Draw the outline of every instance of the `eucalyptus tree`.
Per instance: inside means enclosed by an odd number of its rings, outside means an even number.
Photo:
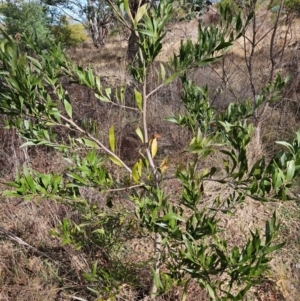
[[[163,64],[154,65],[160,81],[151,91],[148,84],[151,79],[148,72],[162,50],[163,39],[166,33],[165,26],[172,16],[173,8],[172,1],[162,0],[158,6],[140,5],[133,17],[127,0],[110,6],[116,17],[129,23],[138,39],[138,50],[135,64],[130,66],[129,70],[139,86],[133,90],[134,110],[139,112],[139,124],[136,128],[136,135],[141,141],[138,157],[132,167],[117,153],[114,123],[110,126],[106,139],[99,139],[94,132],[83,127],[73,116],[73,101],[59,79],[63,76],[92,90],[99,101],[124,109],[123,89],[117,91],[114,98],[110,87],[103,88],[99,76],[94,75],[92,69],[85,70],[72,63],[59,47],[55,46],[47,51],[37,52],[34,58],[20,53],[14,42],[7,35],[0,45],[1,73],[3,84],[0,93],[0,113],[8,115],[7,126],[15,128],[20,136],[28,141],[22,146],[33,147],[45,145],[56,150],[67,160],[68,165],[63,173],[40,173],[27,166],[17,174],[15,181],[7,183],[11,188],[6,195],[28,199],[53,199],[67,204],[77,210],[80,216],[79,224],[65,217],[58,232],[64,243],[72,244],[78,249],[83,248],[100,249],[114,236],[116,228],[121,228],[120,233],[126,233],[136,224],[154,241],[152,260],[145,263],[153,279],[148,294],[153,298],[176,285],[183,285],[182,301],[186,299],[190,281],[194,280],[206,291],[211,300],[242,300],[250,288],[261,280],[271,258],[270,254],[281,247],[283,243],[274,243],[279,227],[275,212],[266,225],[264,233],[256,229],[250,230],[243,246],[230,245],[223,236],[226,226],[219,223],[223,215],[233,215],[237,205],[244,203],[246,198],[262,202],[288,200],[292,180],[300,173],[300,132],[296,133],[294,140],[290,142],[278,142],[287,149],[268,160],[263,157],[254,162],[249,161],[247,149],[253,135],[253,118],[256,109],[267,102],[276,101],[286,82],[278,75],[275,80],[267,83],[263,92],[254,102],[247,100],[229,105],[225,111],[219,111],[212,107],[209,100],[207,87],[199,87],[189,79],[190,70],[216,62],[243,33],[251,18],[243,20],[226,6],[220,8],[221,21],[220,26],[199,26],[197,42],[181,41],[179,51],[170,55],[170,70],[166,71]],[[158,137],[150,137],[148,106],[154,93],[159,91],[179,77],[182,83],[181,100],[186,112],[180,115],[166,116],[167,120],[187,129],[192,137],[184,151],[188,156],[174,168],[170,168],[167,159],[158,157],[159,144]],[[96,201],[91,203],[85,199],[82,188],[95,189],[107,198],[107,206],[112,207],[119,199],[112,200],[112,195],[119,192],[135,207],[135,221],[125,225],[124,216],[112,216]],[[114,274],[96,262],[84,276],[89,282],[100,286],[113,278]],[[220,194],[208,205],[205,200],[204,186],[209,181],[222,186]],[[222,157],[223,167],[202,168],[202,163],[209,155]],[[176,181],[176,191],[164,189],[170,179]],[[60,140],[57,134],[61,128],[67,133]],[[104,292],[93,288],[93,292],[104,298]],[[129,15],[129,20],[123,20],[125,14]],[[128,281],[127,276],[120,285]],[[121,281],[117,274],[115,281]],[[110,241],[110,250],[114,246]]]

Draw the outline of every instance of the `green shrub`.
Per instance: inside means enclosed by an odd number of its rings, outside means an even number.
[[[50,29],[56,41],[61,43],[66,46],[75,46],[79,44],[84,42],[88,37],[85,29],[83,25],[79,23],[77,23],[71,24],[66,16],[61,16],[57,25],[51,25]]]

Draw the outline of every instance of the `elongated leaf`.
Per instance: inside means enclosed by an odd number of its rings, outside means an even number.
[[[165,81],[166,74],[165,69],[162,63],[160,65],[161,70],[160,74],[163,82]]]
[[[94,95],[95,97],[103,102],[110,102],[110,99],[104,96],[97,93],[94,93]]]
[[[100,76],[97,76],[96,79],[96,87],[98,92],[101,92],[102,88],[101,90],[101,85]]]
[[[147,9],[147,5],[149,4],[145,3],[147,4],[142,5],[138,10],[135,16],[134,22],[135,20],[135,25],[137,25],[140,20],[141,20],[145,13]]]
[[[31,192],[35,193],[36,191],[36,187],[33,179],[29,172],[29,171],[25,165],[23,172],[24,173],[24,177],[27,183],[31,190]]]
[[[36,145],[34,142],[30,141],[29,141],[25,143],[20,146],[20,148],[22,148],[28,146]]]
[[[205,284],[207,285],[205,285],[211,299],[211,300],[215,301],[217,300],[216,297],[215,292],[211,285],[207,283]]]
[[[132,169],[132,177],[134,181],[134,182],[138,184],[140,180],[141,172],[142,162],[140,159],[134,166]]]
[[[155,138],[152,140],[151,147],[151,152],[152,158],[154,158],[157,152],[158,146],[157,142],[157,138]]]
[[[106,93],[108,99],[111,100],[111,88],[109,87],[105,89],[105,93]]]
[[[161,218],[165,221],[168,221],[173,219],[177,220],[182,221],[184,222],[185,220],[186,219],[181,216],[174,213],[170,213],[165,215]]]
[[[109,130],[109,144],[112,151],[115,152],[115,137],[114,130],[114,126],[112,125]]]
[[[70,118],[72,119],[72,106],[70,102],[69,103],[68,99],[65,98],[64,101],[64,106],[67,113]]]
[[[296,161],[292,160],[288,162],[287,163],[287,174],[286,179],[287,181],[291,181],[293,179],[295,171],[295,162]]]
[[[97,143],[96,142],[89,139],[83,138],[79,138],[75,139],[75,140],[84,145],[87,146],[98,149],[99,147]]]
[[[294,154],[295,152],[294,148],[293,147],[290,143],[283,141],[276,141],[276,143],[284,146],[288,148],[291,153]]]
[[[42,69],[42,67],[39,61],[34,58],[30,56],[27,56],[27,58],[33,62],[34,66],[40,69]]]
[[[282,248],[285,244],[285,242],[281,243],[277,245],[272,246],[265,249],[265,253],[270,253]]]
[[[130,10],[129,4],[129,0],[124,0],[124,7],[126,12],[132,21],[133,18]]]
[[[142,132],[139,126],[136,130],[136,133],[141,140],[143,144],[144,142],[144,137]]]
[[[228,47],[232,46],[232,42],[226,42],[219,44],[215,49],[215,51],[221,50]]]
[[[157,35],[153,32],[148,30],[141,29],[138,29],[138,33],[139,32],[143,34],[147,35],[151,37],[155,37]]]
[[[116,158],[112,156],[109,156],[109,159],[115,164],[121,167],[123,166],[121,162]]]
[[[181,71],[173,73],[169,78],[168,77],[164,83],[164,85],[166,85],[170,83],[175,80],[178,76],[185,72],[185,70],[181,70]]]
[[[142,95],[138,90],[134,89],[135,100],[138,107],[142,112],[143,107],[142,109],[143,106],[142,101]]]
[[[88,77],[89,81],[91,87],[94,87],[95,85],[95,77],[94,77],[92,69],[89,69],[87,73],[88,73]]]

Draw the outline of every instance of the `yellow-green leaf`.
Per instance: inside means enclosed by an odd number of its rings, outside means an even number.
[[[181,70],[175,73],[168,78],[164,81],[164,85],[166,85],[170,83],[176,79],[177,77],[183,73],[184,73],[185,69],[184,69],[182,70]]]
[[[99,145],[96,142],[89,139],[83,138],[79,138],[75,139],[75,140],[84,145],[87,146],[94,148],[99,149]]]
[[[135,183],[139,183],[140,178],[142,174],[142,169],[143,163],[141,159],[133,166],[132,171],[132,177]]]
[[[161,162],[159,169],[160,167],[160,170],[162,173],[168,169],[169,167],[168,157],[167,157],[163,159],[162,164]]]
[[[115,152],[115,137],[114,130],[114,126],[112,125],[109,130],[109,144],[112,151]]]
[[[143,163],[141,159],[139,159],[139,161],[137,163],[138,172],[140,177],[142,176],[142,169]]]
[[[287,163],[287,174],[286,179],[287,181],[291,181],[293,179],[295,171],[295,161],[293,160],[289,161]]]
[[[162,63],[160,64],[161,72],[161,76],[163,83],[165,80],[165,78],[166,74],[165,69]]]
[[[157,152],[158,146],[157,142],[157,138],[155,138],[152,140],[151,147],[151,152],[152,158],[154,158]]]
[[[135,183],[138,183],[139,182],[139,178],[138,171],[135,165],[132,169],[132,177]]]
[[[135,25],[137,25],[140,20],[141,20],[145,13],[147,9],[147,3],[143,5],[142,5],[138,10],[135,17]]]
[[[96,87],[98,92],[101,92],[102,88],[101,90],[101,85],[100,76],[97,76],[96,79]]]
[[[144,139],[143,134],[139,126],[136,130],[136,132],[139,138],[141,139],[142,143],[144,143]]]
[[[142,112],[142,95],[138,90],[134,89],[135,100],[138,107]]]
[[[111,98],[111,88],[109,87],[105,89],[105,93],[106,93],[108,99],[110,100]]]
[[[130,10],[129,4],[129,0],[124,0],[124,7],[126,12],[132,21],[133,18]]]
[[[70,102],[65,98],[64,101],[64,106],[67,113],[70,118],[72,119],[72,106]]]
[[[109,156],[109,159],[115,164],[121,167],[123,166],[121,162],[119,162],[121,161],[116,158],[112,156]]]

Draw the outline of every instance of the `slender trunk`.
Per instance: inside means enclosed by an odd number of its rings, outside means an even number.
[[[158,277],[160,273],[160,267],[161,251],[161,247],[162,239],[160,234],[159,233],[155,233],[154,243],[155,257],[154,261],[155,260],[153,268],[154,268],[154,272]],[[153,278],[150,290],[150,295],[153,300],[157,295],[158,290],[154,280],[154,278]]]
[[[153,183],[155,187],[159,188],[159,176],[154,162],[151,154],[149,142],[149,137],[147,121],[147,102],[151,94],[151,93],[147,94],[147,88],[146,67],[145,63],[141,49],[138,49],[139,56],[142,61],[144,65],[143,93],[143,119],[144,139],[146,155],[152,172],[153,178]],[[157,277],[159,277],[160,271],[161,249],[161,243],[162,239],[159,233],[155,232],[154,237],[154,259],[153,270]],[[153,299],[157,296],[158,289],[153,276],[150,292],[151,299]]]

